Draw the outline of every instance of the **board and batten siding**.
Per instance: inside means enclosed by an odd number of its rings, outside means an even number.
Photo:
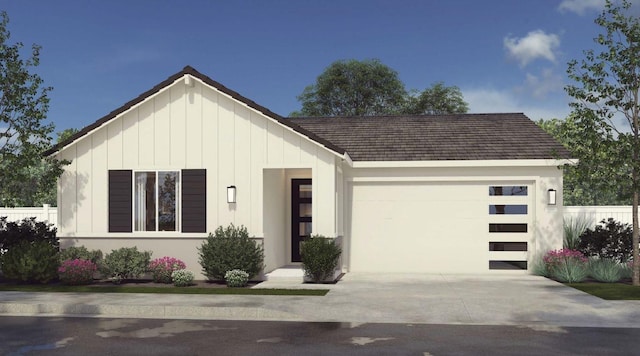
[[[71,160],[60,179],[58,188],[59,230],[59,237],[109,237],[109,218],[108,203],[109,199],[108,178],[109,170],[163,170],[206,169],[206,203],[207,231],[212,232],[217,226],[232,223],[246,226],[252,235],[261,236],[264,230],[263,209],[263,170],[277,168],[288,169],[298,168],[311,169],[315,193],[319,198],[314,205],[314,232],[332,236],[336,231],[336,205],[335,188],[336,155],[331,151],[196,79],[188,87],[182,78],[58,152],[58,158]],[[226,199],[226,186],[237,186],[237,204],[227,204]],[[121,236],[175,236],[176,233],[135,232]]]

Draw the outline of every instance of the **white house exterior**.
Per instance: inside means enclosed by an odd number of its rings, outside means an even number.
[[[217,226],[243,225],[265,246],[265,272],[299,262],[299,242],[311,233],[337,238],[343,248],[342,271],[492,273],[505,268],[527,268],[526,262],[550,249],[562,247],[562,169],[558,169],[569,157],[567,151],[522,114],[507,114],[358,118],[283,118],[191,68],[186,68],[89,126],[47,153],[71,161],[58,183],[58,233],[62,247],[81,245],[106,252],[124,246],[153,251],[153,257],[171,256],[184,260],[190,270],[199,271],[197,248]],[[228,203],[227,194],[230,186],[236,189],[236,203]],[[549,190],[557,191],[557,204],[548,205]]]

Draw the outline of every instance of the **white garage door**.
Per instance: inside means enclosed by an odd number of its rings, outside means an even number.
[[[406,182],[400,183],[353,183],[352,198],[352,221],[350,255],[350,271],[384,272],[481,273],[488,272],[493,246],[503,246],[489,243],[493,240],[500,241],[529,241],[528,229],[524,232],[490,233],[489,222],[514,222],[518,219],[526,220],[531,214],[525,210],[526,215],[499,217],[497,221],[491,216],[489,189],[490,184],[477,182],[443,183],[439,182],[427,183]],[[526,252],[515,252],[517,259],[526,259]],[[515,199],[529,199],[526,197],[515,197]]]

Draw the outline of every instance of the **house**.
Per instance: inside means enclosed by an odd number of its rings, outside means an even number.
[[[300,261],[300,242],[312,233],[335,238],[343,247],[342,271],[462,273],[492,273],[505,269],[526,270],[537,255],[562,246],[562,165],[568,163],[569,153],[523,114],[485,114],[319,118],[283,118],[189,67],[185,68],[51,149],[47,154],[72,161],[58,181],[58,230],[62,246],[81,245],[107,253],[116,248],[132,246],[151,251],[156,258],[166,255],[182,259],[192,271],[200,271],[197,250],[207,235],[221,225],[244,225],[264,247],[266,272]]]

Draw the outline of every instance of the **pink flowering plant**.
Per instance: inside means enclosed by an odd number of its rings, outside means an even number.
[[[81,259],[69,259],[63,261],[58,268],[58,274],[59,278],[64,284],[73,285],[91,284],[93,281],[93,277],[97,269],[96,264],[89,260]]]
[[[564,263],[568,260],[573,260],[584,263],[588,263],[588,258],[581,252],[577,250],[567,249],[561,249],[559,250],[554,250],[547,252],[543,258],[544,263],[550,268]]]
[[[169,284],[172,283],[172,273],[177,270],[185,269],[186,267],[185,263],[178,259],[171,257],[166,256],[164,257],[155,259],[149,263],[149,269],[152,274],[154,282],[161,283],[165,283]]]
[[[580,251],[569,249],[561,249],[547,252],[543,258],[543,262],[553,278],[562,282],[566,282],[570,283],[583,281],[588,275],[588,258]]]

